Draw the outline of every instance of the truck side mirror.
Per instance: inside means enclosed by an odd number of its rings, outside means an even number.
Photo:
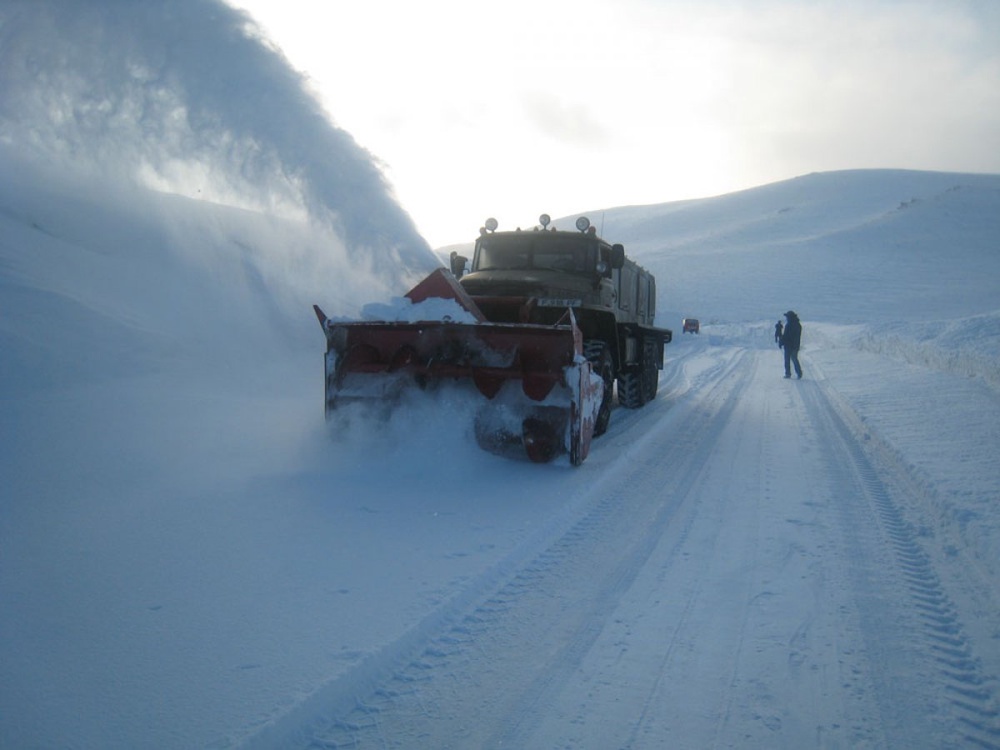
[[[464,273],[468,258],[460,255],[456,251],[452,251],[450,255],[450,268],[452,273],[456,278],[460,278]]]
[[[624,266],[625,258],[625,253],[623,245],[617,243],[612,246],[610,257],[611,267],[614,269],[620,269]]]

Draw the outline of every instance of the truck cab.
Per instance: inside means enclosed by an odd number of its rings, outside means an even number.
[[[466,274],[467,259],[452,253],[451,270],[490,323],[556,325],[570,308],[584,337],[586,354],[608,383],[607,394],[616,378],[619,385],[619,402],[631,408],[641,405],[655,396],[658,370],[662,368],[664,345],[671,340],[671,331],[654,327],[656,292],[654,276],[626,256],[623,245],[604,242],[586,217],[576,219],[576,232],[549,228],[550,216],[543,214],[536,229],[497,232],[497,220],[489,218],[476,241],[470,268]]]
[[[580,316],[581,309],[613,315],[618,299],[615,272],[625,264],[624,251],[622,245],[612,245],[598,238],[594,232],[570,232],[542,229],[497,232],[491,219],[476,240],[470,271],[461,276],[461,260],[459,269],[460,283],[475,300],[490,321],[553,324],[571,307]]]

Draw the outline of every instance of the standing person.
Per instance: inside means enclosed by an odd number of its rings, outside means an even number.
[[[781,339],[781,343],[784,353],[785,378],[791,378],[791,366],[793,365],[798,378],[802,379],[802,371],[798,357],[801,340],[802,327],[797,314],[790,310],[785,313],[786,323]]]
[[[782,346],[782,342],[783,324],[779,319],[775,326],[775,331],[774,335],[775,341],[780,349]]]

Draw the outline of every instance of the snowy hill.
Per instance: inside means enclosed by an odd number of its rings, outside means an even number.
[[[399,294],[436,262],[363,153],[315,111],[297,78],[221,4],[123,6],[47,4],[0,10],[0,444],[0,747],[577,747],[1000,747],[1000,512],[997,505],[1000,394],[1000,176],[889,171],[820,173],[719,198],[586,212],[599,228],[657,275],[661,325],[674,328],[657,399],[639,411],[617,409],[582,467],[510,461],[478,451],[469,435],[470,402],[452,391],[410,400],[386,422],[364,423],[331,438],[322,415],[322,335],[309,306],[344,316]],[[789,307],[803,318],[805,379],[785,381],[770,329]],[[184,34],[195,6],[216,13],[193,42]],[[282,108],[247,107],[253,93],[284,96]],[[701,336],[680,335],[684,315],[702,318]],[[201,117],[157,118],[164,101]],[[169,122],[203,123],[204,130],[157,130]],[[284,120],[318,119],[299,137]],[[61,101],[80,116],[76,126],[53,107]]]
[[[612,209],[602,213],[605,235],[621,242],[669,286],[663,303],[671,310],[712,318],[741,320],[777,316],[789,307],[806,310],[814,320],[865,323],[890,320],[927,320],[930,316],[963,317],[991,310],[1000,273],[1000,252],[993,248],[1000,233],[1000,181],[996,176],[875,170],[816,174],[716,198],[656,206]],[[719,255],[724,255],[727,274],[718,274]],[[812,284],[801,284],[802,273],[809,274]],[[716,284],[703,283],[715,270]]]

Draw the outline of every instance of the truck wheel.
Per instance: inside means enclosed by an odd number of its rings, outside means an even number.
[[[618,391],[619,401],[625,408],[639,408],[655,398],[658,389],[659,371],[655,360],[657,353],[657,343],[647,338],[643,346],[643,357],[642,362],[629,371],[621,373],[618,379]]]
[[[653,400],[658,390],[659,370],[655,361],[657,350],[656,342],[647,339],[644,349],[643,374],[642,379],[643,395],[643,404]]]
[[[618,383],[618,393],[619,401],[623,407],[632,409],[641,407],[645,403],[642,372],[640,371],[630,371],[619,374]]]
[[[654,368],[647,367],[643,374],[642,382],[643,390],[643,403],[645,404],[654,399],[658,389],[658,371]]]
[[[597,437],[606,431],[610,420],[614,379],[613,364],[611,354],[605,342],[598,340],[586,340],[584,344],[584,355],[591,364],[593,371],[602,378],[604,385],[604,390],[594,427],[593,435]]]

